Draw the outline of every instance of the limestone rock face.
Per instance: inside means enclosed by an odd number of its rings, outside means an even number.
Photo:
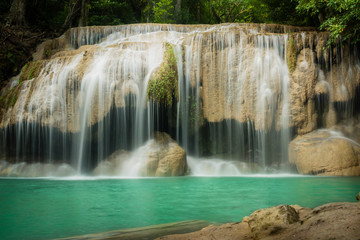
[[[184,176],[187,172],[186,152],[166,133],[154,132],[154,141],[150,144],[153,151],[149,152],[148,157],[144,171],[146,176],[155,176],[159,177],[168,176]]]
[[[358,64],[349,47],[343,49],[343,60],[335,63],[331,59],[340,58],[335,51],[323,50],[329,33],[317,33],[310,29],[276,25],[244,24],[199,25],[173,25],[139,24],[118,26],[73,28],[57,39],[47,41],[41,44],[34,55],[34,60],[42,60],[44,64],[39,75],[34,78],[25,79],[19,90],[16,104],[3,111],[0,128],[23,122],[32,123],[55,127],[64,132],[77,132],[86,127],[101,122],[112,107],[121,108],[126,105],[126,96],[133,95],[137,97],[137,104],[146,107],[146,78],[162,63],[164,50],[161,46],[167,41],[177,47],[178,68],[179,76],[185,76],[187,83],[179,89],[193,92],[185,107],[187,112],[197,112],[190,117],[198,121],[193,125],[198,129],[205,121],[214,122],[232,119],[242,123],[253,122],[256,130],[269,130],[274,125],[278,131],[281,127],[296,127],[298,134],[305,134],[317,128],[314,98],[316,94],[328,94],[330,103],[337,102],[345,102],[354,98],[356,88],[360,83],[360,73]],[[286,56],[283,52],[290,37],[293,43],[293,70],[289,72]],[[329,125],[336,124],[334,109],[329,109],[327,115]],[[319,58],[332,67],[328,71],[318,65]]]
[[[351,139],[344,137],[341,133],[328,130],[317,130],[305,135],[296,137],[290,144],[289,149],[289,161],[293,164],[295,164],[299,173],[304,174],[329,175],[344,176],[360,176],[360,144]]]
[[[315,96],[315,85],[316,87],[318,69],[315,63],[315,53],[308,48],[301,50],[298,56],[295,70],[292,75],[292,79],[290,82],[290,111],[291,125],[299,128],[299,133],[302,134],[314,130],[316,127],[315,103],[313,100]]]

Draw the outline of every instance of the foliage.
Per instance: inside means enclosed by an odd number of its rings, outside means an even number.
[[[174,23],[174,5],[172,0],[160,0],[154,5],[153,9],[154,15],[154,22],[159,23]]]
[[[28,1],[27,6],[26,14],[26,18],[28,22],[28,24],[33,26],[35,25],[40,28],[46,30],[54,30],[59,29],[62,25],[66,17],[68,9],[68,0],[60,0],[56,1],[52,0],[40,0],[36,1]]]
[[[242,1],[234,0],[212,0],[208,2],[209,6],[213,15],[214,19],[213,19],[215,23],[232,22],[263,22],[267,15],[266,10],[264,12],[265,4],[260,1],[254,0],[240,0]]]
[[[11,0],[4,0],[0,1],[0,15],[2,19],[2,16],[6,14],[9,10],[11,5]]]
[[[208,2],[210,8],[217,22],[241,22],[249,18],[250,14],[249,13],[252,7],[252,6],[243,1],[229,0],[212,0]]]
[[[171,0],[87,0],[86,8],[88,13],[87,19],[89,25],[110,25],[134,23],[141,22],[175,23],[189,24],[196,23],[201,24],[229,22],[254,22],[298,24],[302,25],[312,23],[308,21],[303,21],[308,18],[303,15],[299,15],[301,11],[295,12],[297,1],[301,2],[324,2],[325,0],[316,1],[314,0],[294,0],[290,1],[284,0],[180,0],[181,5],[176,5],[179,1]],[[45,30],[59,31],[65,21],[69,12],[70,0],[38,0],[36,1],[28,1],[26,13],[26,18],[30,26],[35,25]],[[4,0],[0,5],[0,14],[5,14],[9,9],[11,4],[11,0]],[[304,9],[314,9],[313,5],[308,6],[303,4],[299,8],[304,5]],[[178,8],[175,15],[175,4]],[[76,20],[74,22],[73,27],[77,26]],[[322,7],[315,5],[316,9]],[[311,10],[302,11],[306,12]]]
[[[116,25],[129,23],[136,22],[135,16],[133,11],[131,7],[126,1],[112,0],[94,0],[90,1],[89,12],[89,25]]]
[[[312,25],[313,21],[312,17],[308,17],[306,14],[302,13],[296,11],[297,2],[293,0],[288,1],[270,0],[262,0],[261,3],[265,5],[261,8],[256,9],[260,9],[264,16],[264,22],[271,23],[277,23],[293,25]]]
[[[296,2],[292,1],[266,0],[211,0],[205,1],[207,8],[205,11],[211,12],[210,23],[237,22],[245,22],[268,23],[277,23],[299,25],[305,25],[309,22],[305,16],[295,11],[296,6]]]
[[[152,100],[156,102],[164,104],[166,106],[172,106],[174,96],[178,100],[178,85],[177,66],[176,59],[173,48],[169,43],[165,43],[165,48],[164,59],[158,70],[157,70],[149,81],[147,91],[147,98]]]
[[[320,23],[320,29],[326,30],[330,32],[330,39],[329,43],[334,44],[338,40],[340,36],[345,40],[347,39],[351,39],[352,43],[356,43],[360,41],[360,0],[298,0],[298,4],[297,9],[300,12],[304,12],[313,15],[318,15]]]

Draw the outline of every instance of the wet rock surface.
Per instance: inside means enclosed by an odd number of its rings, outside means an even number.
[[[290,26],[250,24],[196,25],[191,26],[177,25],[140,24],[109,27],[88,27],[71,29],[59,38],[47,41],[38,46],[34,59],[46,62],[38,77],[25,79],[25,83],[19,90],[18,102],[4,112],[0,126],[3,127],[23,121],[35,122],[56,127],[65,132],[80,132],[80,111],[87,103],[92,110],[87,117],[87,125],[96,124],[104,118],[112,106],[121,107],[125,105],[125,96],[129,94],[139,95],[142,91],[141,86],[145,76],[152,72],[145,63],[151,61],[159,66],[160,62],[149,60],[144,53],[162,55],[161,43],[173,40],[167,31],[175,31],[180,39],[179,46],[190,51],[182,57],[184,61],[183,71],[190,79],[189,85],[197,89],[199,109],[197,118],[201,127],[204,118],[209,122],[220,122],[226,119],[234,119],[243,123],[249,121],[254,122],[256,129],[267,130],[274,124],[278,130],[283,125],[284,115],[289,114],[289,126],[296,126],[300,135],[316,129],[316,110],[314,106],[315,86],[318,86],[317,92],[330,94],[330,102],[347,102],[354,98],[356,86],[360,85],[360,75],[356,60],[350,53],[348,47],[343,48],[345,61],[329,63],[329,50],[323,50],[328,36],[327,33],[318,33],[309,28],[299,28]],[[281,57],[281,46],[285,46],[289,38],[292,42],[293,70],[289,72],[285,57]],[[87,99],[83,92],[89,81],[96,82],[95,78],[103,79],[95,88],[104,90],[85,93],[90,94]],[[134,36],[152,33],[155,37],[149,42],[145,42]],[[330,71],[325,70],[319,63],[320,58],[327,64],[332,64]],[[124,68],[124,72],[118,70],[117,66]],[[125,43],[120,40],[128,39]]]
[[[352,139],[346,137],[340,132],[328,130],[317,130],[307,134],[296,138],[290,143],[289,150],[289,159],[290,163],[295,164],[299,173],[304,174],[324,175],[347,176],[360,176],[360,144]]]
[[[158,238],[159,240],[208,239],[244,239],[248,240],[253,239],[279,239],[283,240],[288,239],[350,239],[359,239],[360,229],[357,224],[360,222],[360,203],[352,203],[344,202],[342,203],[331,203],[323,205],[313,209],[303,208],[297,205],[290,206],[284,205],[258,210],[249,216],[244,218],[242,222],[238,223],[230,223],[219,226],[210,225],[199,231],[187,234],[170,235]]]
[[[26,163],[24,162],[13,164],[4,161],[0,161],[0,177],[62,177],[73,176],[76,172],[71,166],[67,164],[41,163]]]
[[[151,147],[153,149],[148,155],[148,159],[146,163],[145,176],[154,176],[158,177],[169,176],[183,176],[187,173],[188,169],[186,158],[186,154],[185,150],[178,145],[168,134],[159,132],[154,132],[154,140]]]
[[[188,172],[188,168],[185,150],[178,145],[168,134],[161,132],[155,132],[152,139],[133,153],[126,152],[121,150],[114,153],[107,158],[98,165],[93,172],[94,175],[121,176],[137,177],[141,176],[152,177],[185,176]]]

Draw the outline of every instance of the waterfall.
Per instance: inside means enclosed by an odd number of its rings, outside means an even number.
[[[167,132],[187,151],[189,165],[195,175],[237,175],[251,171],[265,171],[270,168],[287,171],[288,167],[288,146],[294,135],[309,132],[319,127],[329,126],[342,119],[351,118],[356,110],[354,102],[360,85],[360,65],[355,46],[341,47],[323,50],[328,36],[306,29],[286,26],[251,24],[193,25],[134,24],[108,27],[86,27],[70,29],[63,37],[66,42],[48,59],[39,60],[39,74],[24,81],[14,81],[9,88],[12,93],[16,92],[16,102],[8,108],[0,120],[1,158],[15,164],[23,162],[65,163],[71,165],[78,174],[89,172],[110,155],[119,149],[132,152],[144,148],[155,130]],[[170,106],[157,103],[147,96],[148,83],[163,64],[166,44],[170,44],[176,57],[178,88],[178,99]],[[126,175],[126,170],[122,169],[119,174]],[[207,172],[200,169],[212,169]]]

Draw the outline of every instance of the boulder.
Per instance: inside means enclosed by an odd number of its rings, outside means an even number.
[[[289,159],[290,163],[295,164],[299,173],[304,174],[324,175],[347,176],[360,176],[360,144],[353,140],[344,136],[339,132],[328,130],[317,130],[307,134],[296,138],[290,143],[289,150]]]
[[[273,207],[258,210],[253,213],[249,216],[243,218],[242,222],[246,223],[250,226],[251,231],[255,237],[261,239],[262,237],[276,233],[287,227],[287,225],[295,223],[299,221],[299,215],[297,211],[292,206],[286,205],[281,205]]]
[[[155,132],[153,135],[153,139],[150,140],[143,146],[131,153],[121,150],[115,152],[100,163],[93,172],[94,175],[118,176],[135,177],[143,176],[144,177],[150,177],[157,176],[155,177],[172,176],[182,176],[186,174],[188,170],[188,167],[186,159],[186,151],[178,145],[168,134],[160,132]]]
[[[151,142],[151,149],[154,149],[148,153],[148,159],[145,165],[144,175],[149,176],[158,176],[156,177],[165,176],[182,176],[186,174],[188,169],[186,159],[186,154],[185,150],[178,145],[168,134],[160,132],[154,132],[154,141]]]

